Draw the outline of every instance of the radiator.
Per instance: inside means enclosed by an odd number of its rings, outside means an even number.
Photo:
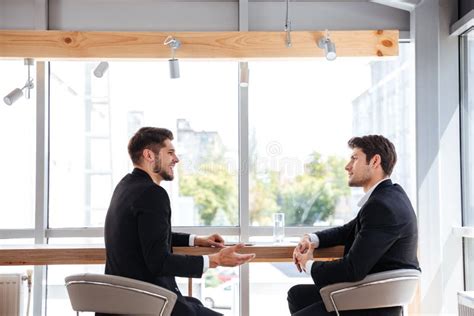
[[[22,300],[22,274],[0,274],[0,316],[23,316],[22,305],[23,307]]]
[[[467,291],[463,292],[458,292],[458,308],[459,316],[474,316],[474,291]]]

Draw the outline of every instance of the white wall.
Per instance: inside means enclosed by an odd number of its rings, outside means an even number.
[[[447,0],[422,1],[412,14],[412,35],[415,40],[416,53],[417,161],[418,211],[420,239],[420,262],[423,272],[421,285],[422,313],[428,315],[456,315],[457,305],[456,292],[463,289],[463,277],[462,244],[460,238],[453,237],[452,226],[461,226],[460,146],[459,115],[458,38],[449,36],[449,26],[457,20],[457,1]]]

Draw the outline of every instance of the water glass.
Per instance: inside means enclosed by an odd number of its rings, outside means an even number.
[[[285,227],[285,214],[283,213],[274,213],[273,216],[273,236],[274,242],[279,243],[283,242],[284,237],[285,235],[284,231]]]

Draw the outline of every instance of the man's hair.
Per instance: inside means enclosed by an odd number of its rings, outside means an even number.
[[[391,175],[393,169],[396,163],[397,159],[397,155],[393,143],[383,136],[379,135],[369,135],[365,136],[359,137],[354,137],[349,140],[348,144],[351,149],[359,148],[365,153],[367,164],[372,159],[374,155],[379,154],[381,158],[381,164],[382,168],[386,175]]]
[[[164,143],[166,139],[173,140],[173,135],[171,131],[167,129],[163,128],[147,127],[142,127],[136,132],[130,140],[128,144],[128,152],[133,163],[137,164],[140,162],[142,155],[144,149],[148,149],[152,150],[157,154],[161,148],[164,147]]]

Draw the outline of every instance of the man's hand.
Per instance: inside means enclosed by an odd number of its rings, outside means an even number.
[[[196,236],[194,241],[194,245],[196,246],[205,247],[209,247],[224,248],[224,239],[218,234],[214,234],[206,237],[200,237]]]
[[[308,260],[312,260],[313,259],[314,245],[315,244],[309,243],[309,247],[304,253],[298,252],[295,248],[296,254],[294,252],[294,256],[295,264],[296,264],[299,271],[300,272],[302,272],[302,270],[306,271],[306,264]]]
[[[244,244],[241,243],[234,246],[226,247],[215,254],[209,255],[209,263],[211,268],[214,268],[218,266],[230,267],[234,267],[246,263],[255,258],[255,253],[249,254],[240,254],[236,252],[243,248]]]
[[[301,272],[304,268],[304,263],[303,265],[299,262],[298,257],[304,254],[306,254],[311,247],[314,251],[314,245],[312,245],[309,235],[304,235],[301,239],[297,246],[295,248],[293,254],[293,259],[296,266],[299,272]],[[311,259],[312,257],[312,250],[311,252]]]

